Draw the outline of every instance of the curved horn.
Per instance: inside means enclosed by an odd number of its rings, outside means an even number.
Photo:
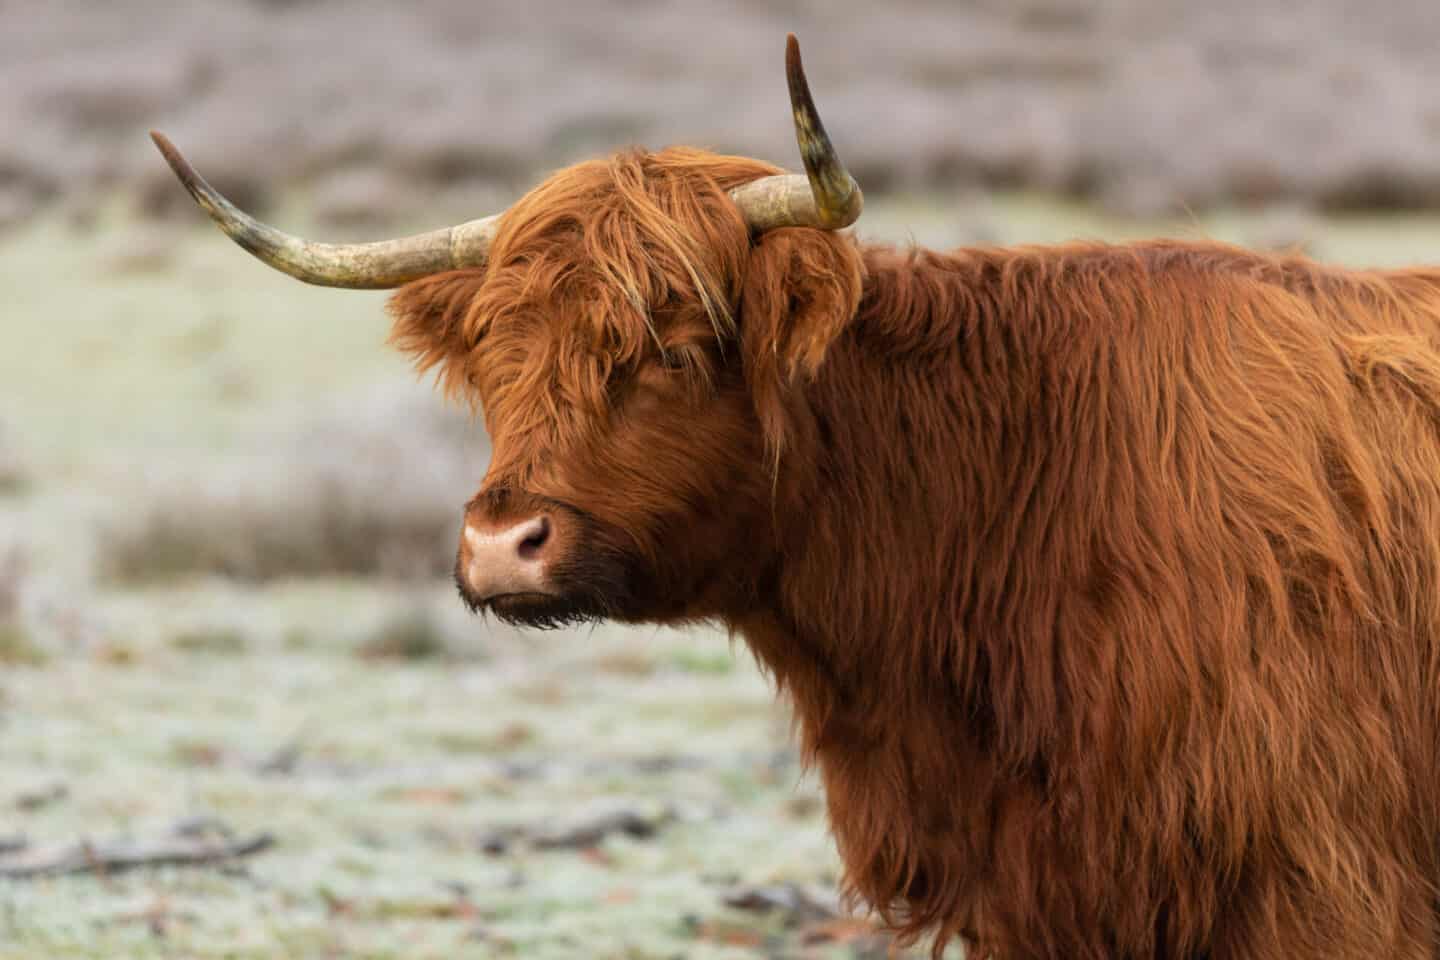
[[[863,206],[863,195],[857,183],[844,167],[827,136],[810,92],[801,61],[797,38],[792,34],[787,35],[786,70],[797,141],[807,175],[782,175],[764,178],[731,190],[730,195],[740,208],[751,228],[757,232],[781,226],[810,226],[837,230],[857,221]]]
[[[409,281],[447,270],[483,265],[499,219],[497,215],[417,235],[372,243],[336,244],[311,242],[285,233],[259,221],[233,205],[202,178],[163,134],[152,131],[151,137],[185,188],[216,224],[240,246],[268,265],[310,284],[357,289],[381,289],[397,287]]]

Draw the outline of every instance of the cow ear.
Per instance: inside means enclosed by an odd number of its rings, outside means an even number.
[[[472,315],[472,308],[483,281],[483,269],[471,269],[441,273],[417,280],[400,287],[386,305],[393,323],[388,343],[412,357],[420,373],[436,367],[440,385],[448,396],[475,401],[469,382],[470,361],[480,333],[480,320]]]
[[[832,345],[853,319],[863,291],[863,264],[855,243],[847,236],[811,228],[784,228],[767,231],[757,239],[748,259],[740,300],[739,333],[746,377],[772,455],[777,455],[792,425],[796,387],[818,374]]]

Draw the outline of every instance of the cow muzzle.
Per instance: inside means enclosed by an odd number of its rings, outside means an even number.
[[[554,590],[548,579],[547,572],[559,538],[558,525],[564,521],[557,514],[541,513],[518,519],[512,517],[497,521],[486,516],[482,510],[472,507],[467,513],[461,540],[456,572],[458,584],[469,602],[476,606],[489,606],[514,601],[532,600],[553,596]]]

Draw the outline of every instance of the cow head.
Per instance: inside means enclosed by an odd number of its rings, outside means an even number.
[[[395,344],[438,373],[446,390],[482,411],[494,454],[479,491],[465,508],[455,573],[464,601],[512,621],[545,627],[599,617],[660,622],[719,615],[753,604],[761,576],[774,566],[774,469],[785,435],[786,390],[818,368],[827,347],[855,311],[861,288],[860,258],[852,243],[831,231],[855,221],[861,206],[861,193],[834,153],[810,98],[793,35],[787,46],[787,74],[806,176],[788,175],[758,161],[678,147],[656,153],[633,151],[559,171],[502,214],[415,237],[360,245],[318,245],[281,233],[234,208],[199,177],[162,136],[155,139],[186,187],[227,233],[264,261],[307,282],[349,287],[401,287],[390,302]]]

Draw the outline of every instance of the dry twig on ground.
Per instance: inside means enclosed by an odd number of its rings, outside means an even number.
[[[558,825],[513,826],[491,831],[480,838],[479,845],[483,851],[493,854],[505,853],[516,842],[526,842],[536,850],[581,849],[596,846],[608,836],[621,834],[638,839],[645,839],[653,836],[664,826],[677,819],[678,813],[674,809],[666,808],[657,812],[647,813],[629,809],[616,810]]]
[[[0,878],[25,879],[89,872],[105,874],[153,866],[192,866],[222,864],[258,853],[272,846],[275,841],[273,835],[264,832],[239,840],[200,840],[177,836],[149,845],[124,843],[96,844],[84,842],[59,850],[27,852],[22,846],[19,856],[0,856]]]

